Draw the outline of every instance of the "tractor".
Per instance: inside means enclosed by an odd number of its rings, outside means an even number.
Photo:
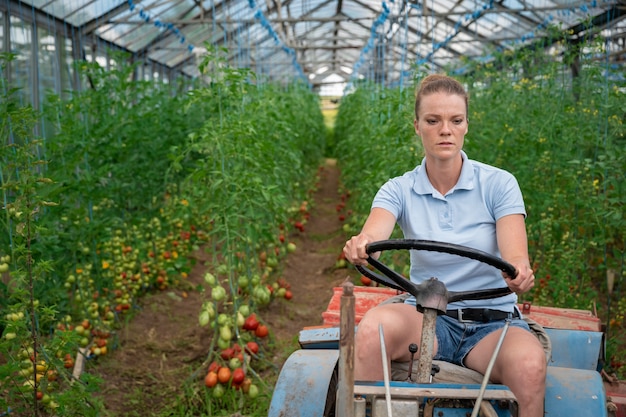
[[[323,325],[302,328],[299,335],[300,349],[291,354],[281,369],[272,397],[268,417],[477,417],[517,417],[518,411],[516,399],[507,386],[493,383],[489,380],[490,369],[508,327],[506,323],[485,375],[466,368],[432,359],[436,317],[445,312],[447,304],[455,301],[498,297],[511,292],[507,287],[479,291],[463,292],[448,291],[436,276],[418,286],[370,255],[368,268],[357,266],[358,272],[378,283],[375,287],[355,286],[347,280],[342,286],[333,289],[333,295],[323,316]],[[543,344],[548,365],[544,409],[547,417],[626,417],[626,387],[622,382],[609,378],[602,370],[604,355],[604,336],[599,318],[592,311],[538,306],[520,302],[517,306]],[[354,381],[354,330],[365,312],[379,303],[400,302],[409,295],[416,297],[416,308],[424,314],[421,344],[408,346],[412,358],[410,362],[392,363],[388,370],[385,350],[383,328],[379,329],[381,347],[382,359],[384,376],[381,381]],[[497,268],[511,276],[515,274],[514,267],[496,256],[464,246],[428,240],[396,239],[371,243],[367,248],[368,254],[392,250],[418,250],[435,251],[470,258]]]

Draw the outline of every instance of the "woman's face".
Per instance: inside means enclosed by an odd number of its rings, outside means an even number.
[[[421,137],[426,155],[429,157],[442,160],[457,157],[462,149],[465,135],[468,131],[468,123],[466,111],[466,104],[464,98],[455,94],[437,93],[422,97],[418,112],[418,118],[414,123],[416,134]]]

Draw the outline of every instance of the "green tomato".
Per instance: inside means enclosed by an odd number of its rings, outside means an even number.
[[[270,301],[271,295],[270,291],[267,287],[263,286],[259,286],[254,289],[253,297],[258,304],[263,305],[267,305]]]
[[[227,324],[229,321],[229,317],[228,315],[224,313],[220,313],[218,316],[217,321],[218,325],[222,326]]]
[[[210,316],[208,311],[204,310],[203,312],[202,310],[199,316],[199,322],[200,326],[204,327],[205,326],[209,323],[210,319]]]
[[[208,313],[211,320],[215,318],[216,316],[216,312],[212,303],[207,305],[205,309],[205,310]]]
[[[218,337],[217,344],[219,349],[224,350],[224,349],[228,349],[231,345],[231,344],[230,340],[225,340],[220,337]]]
[[[224,340],[228,341],[232,340],[232,332],[229,326],[222,326],[220,329],[220,338]]]
[[[258,286],[260,283],[261,279],[259,275],[253,275],[250,281],[251,285],[254,287]]]
[[[204,278],[205,282],[211,286],[215,286],[217,282],[217,281],[214,275],[209,272],[206,272],[204,276]]]
[[[240,275],[238,278],[238,286],[241,288],[246,288],[248,285],[250,281],[246,275]]]
[[[238,311],[242,314],[244,318],[248,317],[250,314],[250,306],[246,304],[240,306]]]
[[[224,396],[225,391],[225,387],[221,384],[218,384],[213,387],[213,397],[218,398],[220,398]]]
[[[248,396],[251,398],[255,398],[257,397],[259,393],[259,389],[258,388],[255,384],[251,384],[248,391]]]
[[[226,296],[226,291],[223,287],[219,286],[217,286],[212,289],[211,295],[213,300],[218,302],[223,300]]]
[[[229,365],[230,369],[234,370],[242,366],[241,360],[239,358],[235,357],[229,360]]]

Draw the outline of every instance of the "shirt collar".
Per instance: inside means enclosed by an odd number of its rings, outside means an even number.
[[[447,193],[449,194],[459,189],[463,189],[470,190],[474,188],[474,171],[472,161],[468,159],[467,154],[462,150],[460,151],[463,162],[460,176],[455,186]],[[413,188],[418,194],[440,194],[431,184],[426,172],[426,158],[424,157],[420,166],[417,167],[417,174]]]

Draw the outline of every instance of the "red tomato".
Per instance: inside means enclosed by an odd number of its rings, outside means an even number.
[[[243,383],[245,377],[245,373],[241,367],[239,367],[234,370],[232,374],[232,384],[235,385],[239,385]]]
[[[235,352],[233,348],[226,348],[221,351],[220,355],[222,359],[227,360],[231,359],[235,354]]]
[[[208,370],[209,372],[213,371],[213,372],[217,373],[218,369],[219,371],[220,365],[215,361],[213,361],[209,366]]]
[[[232,374],[230,369],[227,367],[223,367],[221,368],[220,368],[217,374],[217,378],[220,383],[224,384],[228,383],[230,379]]]
[[[209,371],[205,377],[204,382],[206,387],[211,388],[215,386],[217,384],[218,380],[218,374],[213,371]]]
[[[259,350],[259,344],[253,341],[251,341],[246,344],[246,351],[252,354],[257,354]]]
[[[366,286],[370,286],[372,282],[372,280],[371,279],[367,277],[362,275],[360,279],[362,284],[362,285]]]
[[[291,300],[293,296],[292,292],[291,290],[287,290],[285,293],[284,298],[288,300]]]
[[[251,314],[251,315],[246,318],[244,322],[243,329],[248,330],[255,331],[259,325],[259,323],[254,313]]]
[[[255,331],[255,334],[256,336],[261,338],[266,337],[269,333],[268,327],[265,325],[261,324],[260,323]]]

